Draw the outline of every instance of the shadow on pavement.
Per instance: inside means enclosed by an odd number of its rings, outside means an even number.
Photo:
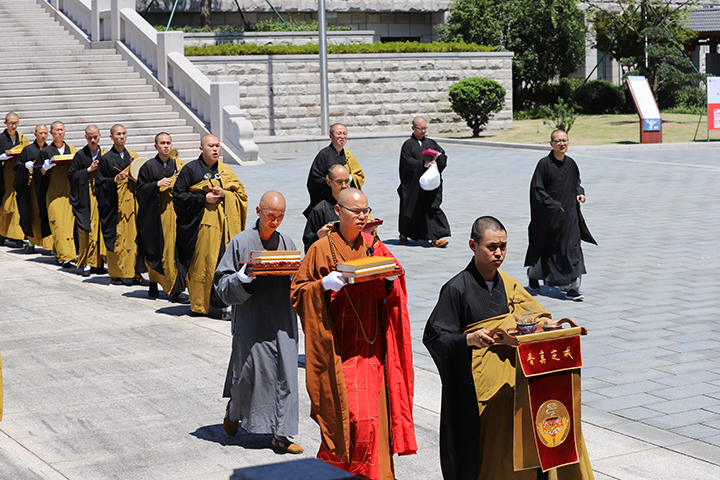
[[[223,426],[219,424],[202,427],[191,433],[196,438],[207,441],[216,443],[225,446],[237,446],[249,449],[269,449],[272,434],[253,434],[246,432],[241,426],[236,436],[230,436],[225,433]]]

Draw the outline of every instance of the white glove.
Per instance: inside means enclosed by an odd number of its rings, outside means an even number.
[[[0,161],[4,161],[9,159],[12,158],[5,153],[2,153],[0,156]]]
[[[31,160],[25,162],[25,168],[29,170],[33,170],[34,168],[34,162]]]
[[[45,171],[47,171],[54,167],[55,165],[56,164],[52,163],[50,159],[45,159],[45,160],[42,167]]]
[[[239,281],[244,284],[248,284],[248,283],[252,282],[253,278],[252,276],[245,275],[247,264],[243,264],[242,268],[237,272],[236,271],[236,275]]]
[[[336,292],[340,291],[347,283],[347,279],[343,277],[341,273],[337,271],[332,271],[322,279],[322,284],[325,290],[332,290]]]
[[[390,282],[392,282],[398,278],[399,278],[399,275],[396,275],[392,276],[386,277],[386,280]]]

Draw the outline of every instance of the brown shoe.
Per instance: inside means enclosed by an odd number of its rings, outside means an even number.
[[[231,400],[229,400],[226,409],[226,414],[224,418],[223,424],[225,432],[230,436],[233,436],[237,434],[239,429],[239,421],[230,421],[229,416],[229,409]]]
[[[399,237],[399,243],[402,244],[408,244],[409,242],[408,237],[402,234],[400,234]]]
[[[433,247],[442,248],[446,247],[449,243],[449,241],[447,240],[432,240],[431,242],[431,246]]]
[[[274,434],[270,442],[271,447],[279,451],[294,454],[299,454],[304,451],[302,447],[297,444],[292,442],[284,437],[279,437]]]

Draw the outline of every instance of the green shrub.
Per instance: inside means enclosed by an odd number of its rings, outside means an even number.
[[[682,108],[691,109],[705,106],[707,97],[704,89],[695,87],[691,85],[685,85],[673,94],[674,106],[678,108]]]
[[[546,112],[539,107],[528,110],[513,110],[513,120],[517,121],[535,119],[546,118]]]
[[[491,47],[474,44],[456,43],[430,43],[408,42],[395,42],[379,43],[369,44],[337,45],[328,45],[328,54],[393,53],[479,52],[488,52],[497,50],[497,47]],[[244,43],[240,44],[226,43],[220,45],[198,46],[185,46],[185,55],[190,56],[257,55],[280,55],[319,54],[319,46],[315,44],[301,45],[288,45],[262,46]]]
[[[607,81],[601,80],[594,80],[586,83],[580,90],[576,92],[575,101],[575,106],[578,107],[583,114],[609,114],[618,113],[622,111],[625,101],[625,96],[621,88]]]
[[[473,132],[473,137],[478,137],[480,133],[488,122],[492,114],[500,111],[504,105],[506,91],[498,82],[485,78],[471,77],[454,84],[449,88],[449,96],[453,110],[464,119]]]
[[[568,101],[572,98],[573,93],[582,83],[583,79],[577,78],[568,78],[564,77],[555,82],[545,82],[540,84],[537,89],[534,102],[536,106],[550,106],[555,104],[561,99]]]
[[[563,99],[559,99],[557,103],[551,107],[543,106],[541,108],[548,120],[544,121],[543,123],[550,126],[554,129],[560,129],[568,133],[573,125],[577,117],[577,115],[574,107],[566,103]]]

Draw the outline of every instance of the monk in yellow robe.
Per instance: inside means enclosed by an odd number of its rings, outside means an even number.
[[[78,149],[64,143],[65,127],[61,121],[51,123],[50,133],[53,138],[53,142],[45,147],[40,153],[35,165],[34,183],[43,229],[48,228],[53,237],[53,250],[58,261],[63,268],[71,268],[77,257],[74,235],[74,217],[70,200],[71,191],[68,176],[70,162],[56,165],[52,160],[54,156],[75,154]]]
[[[19,123],[19,116],[12,111],[5,115],[5,124],[7,128],[0,134],[0,177],[0,245],[7,239],[15,240],[14,246],[18,248],[23,246],[24,234],[20,226],[20,218],[16,200],[16,193],[13,187],[15,158],[29,142],[25,135],[17,131]],[[15,153],[8,154],[8,151]]]
[[[95,125],[89,125],[85,130],[85,137],[88,143],[76,153],[69,170],[68,176],[71,188],[71,195],[70,199],[73,209],[77,234],[78,252],[77,268],[81,271],[83,276],[88,276],[92,273],[106,273],[103,267],[106,257],[106,251],[100,228],[98,204],[95,192],[95,176],[100,157],[106,153],[99,145],[101,134],[99,128]]]
[[[469,244],[474,256],[464,271],[452,278],[442,287],[438,301],[426,325],[423,341],[437,366],[442,382],[440,445],[441,468],[444,480],[537,480],[540,469],[514,471],[513,454],[514,391],[516,374],[515,351],[512,347],[496,344],[489,333],[492,329],[515,327],[517,315],[531,314],[550,324],[549,313],[511,276],[499,270],[506,254],[507,234],[504,226],[495,217],[479,217],[474,223]],[[548,480],[590,480],[594,478],[583,439],[577,446],[579,462],[548,470]]]
[[[124,285],[123,279],[132,279],[132,285],[146,285],[150,284],[140,275],[145,269],[143,260],[138,261],[136,239],[137,235],[136,218],[137,207],[135,194],[136,184],[129,175],[130,162],[139,155],[126,147],[127,133],[123,125],[115,124],[110,131],[113,147],[100,158],[96,175],[96,192],[100,217],[100,224],[107,252],[108,271],[113,285]]]
[[[178,275],[175,257],[177,222],[173,202],[173,189],[177,176],[186,163],[177,157],[177,153],[172,147],[172,139],[169,134],[162,132],[155,136],[155,147],[158,153],[154,158],[150,159],[140,168],[137,183],[137,194],[138,210],[137,215],[138,247],[146,263],[150,280],[149,297],[156,298],[159,294],[158,285],[159,283],[173,302],[185,303],[187,299],[180,299],[185,287],[184,277]]]
[[[246,191],[244,186],[229,166],[219,161],[221,147],[219,139],[215,135],[209,134],[202,137],[200,149],[202,153],[197,159],[189,163],[180,171],[173,190],[174,209],[177,215],[177,233],[176,242],[178,265],[178,275],[185,276],[190,298],[192,314],[207,315],[211,305],[218,308],[227,308],[214,291],[213,284],[214,272],[228,244],[233,237],[245,229],[248,200]],[[230,319],[229,313],[225,318]]]

